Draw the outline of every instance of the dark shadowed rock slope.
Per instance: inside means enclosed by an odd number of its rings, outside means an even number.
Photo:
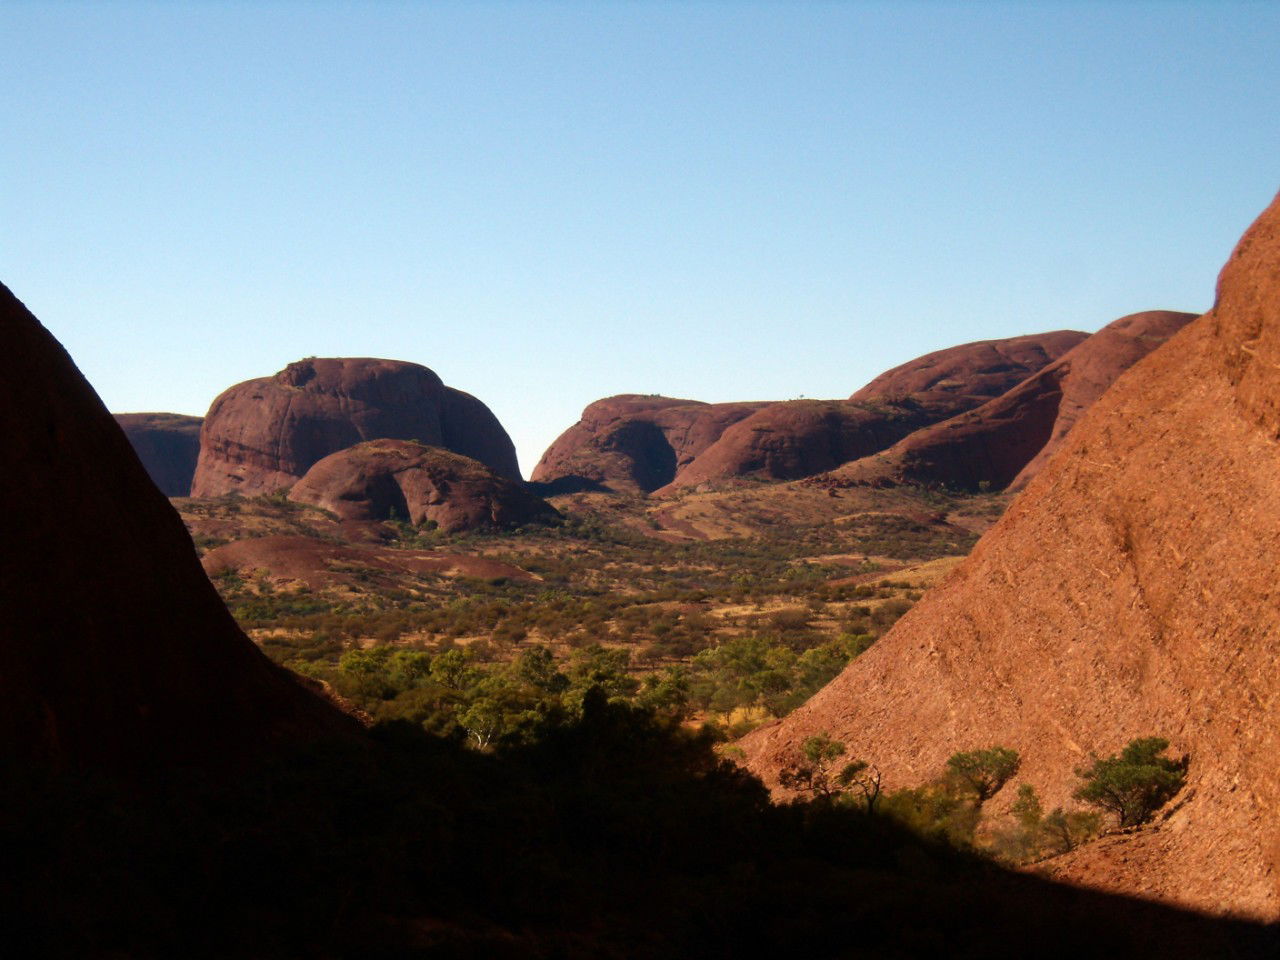
[[[375,440],[350,447],[319,460],[291,490],[289,499],[326,508],[345,520],[383,520],[399,517],[416,525],[431,520],[445,533],[484,528],[513,528],[535,520],[555,518],[557,512],[518,481],[500,476],[479,461],[439,448],[402,440]]]
[[[200,448],[199,436],[203,418],[170,413],[128,413],[114,415],[154,483],[168,497],[184,497],[189,495]]]
[[[1196,314],[1167,311],[1147,311],[1116,320],[1010,390],[979,407],[913,433],[879,455],[846,464],[825,478],[839,482],[916,482],[972,490],[985,486],[993,489],[1020,488],[1044,466],[1086,409],[1094,403],[1118,376],[1196,318]]]
[[[444,385],[436,373],[415,363],[369,358],[312,358],[290,364],[274,376],[252,380],[231,387],[213,401],[202,430],[200,455],[191,491],[194,497],[213,497],[235,492],[247,495],[273,492],[289,487],[322,457],[367,440],[387,438],[412,440],[443,447],[482,462],[505,477],[520,479],[513,443],[493,413],[475,397]]]
[[[1280,919],[1280,627],[1274,561],[1280,547],[1280,210],[1278,200],[1250,227],[1221,274],[1215,308],[1123,374],[1074,429],[1063,446],[959,568],[920,602],[892,631],[804,706],[778,724],[755,732],[743,742],[752,768],[772,779],[807,735],[824,730],[847,744],[853,755],[878,762],[893,787],[914,784],[936,773],[953,751],[1002,744],[1023,754],[1019,781],[1034,784],[1048,808],[1069,801],[1077,769],[1092,751],[1109,755],[1137,736],[1160,735],[1190,758],[1188,783],[1175,810],[1159,825],[1088,848],[1057,865],[1059,877],[1221,913]]]
[[[0,518],[0,754],[9,759],[117,766],[226,759],[247,755],[277,741],[347,731],[352,722],[264,657],[237,627],[203,572],[182,522],[149,478],[120,428],[62,348],[8,290],[0,286],[0,366],[0,430],[7,448],[0,489],[6,507]]]

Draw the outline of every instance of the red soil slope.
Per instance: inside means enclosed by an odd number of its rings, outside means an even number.
[[[334,453],[315,463],[289,493],[290,499],[326,508],[345,520],[387,520],[393,515],[417,525],[430,520],[445,532],[490,528],[509,528],[556,516],[556,511],[540,498],[526,490],[523,483],[500,476],[480,462],[440,448],[402,440],[374,440]]]
[[[410,439],[446,448],[480,461],[505,477],[520,479],[513,443],[492,412],[476,398],[444,385],[434,372],[415,363],[367,358],[314,358],[295,362],[273,376],[244,382],[230,388],[214,400],[202,428],[200,455],[191,490],[192,497],[213,497],[235,492],[247,495],[270,493],[292,486],[318,459],[363,441],[384,438]]]
[[[935,774],[953,751],[1002,743],[1021,752],[1024,762],[1018,781],[1033,783],[1050,806],[1069,801],[1076,768],[1094,751],[1111,754],[1137,735],[1163,735],[1192,759],[1182,804],[1165,822],[1122,843],[1107,842],[1063,863],[1063,877],[1218,912],[1280,919],[1280,633],[1273,560],[1280,544],[1280,209],[1277,200],[1248,231],[1222,272],[1217,306],[1123,375],[1081,421],[1058,453],[956,572],[924,598],[893,630],[801,709],[743,742],[752,768],[773,779],[806,736],[824,730],[847,743],[853,755],[877,761],[894,787],[917,783]],[[1012,787],[994,801],[1007,804]]]
[[[0,523],[0,759],[117,766],[239,759],[279,740],[349,732],[354,724],[264,657],[239,630],[203,572],[180,518],[149,478],[122,431],[59,344],[6,288],[0,287],[0,366],[0,432],[5,437],[6,465],[0,472],[0,495],[6,505]]]

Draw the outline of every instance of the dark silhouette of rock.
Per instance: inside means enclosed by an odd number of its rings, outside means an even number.
[[[562,434],[545,453],[530,478],[551,493],[596,489],[635,493],[648,493],[671,482],[679,471],[716,440],[726,428],[768,404],[751,402],[715,404],[656,396],[622,395],[593,402],[584,410],[580,421]]]
[[[479,461],[445,449],[402,440],[374,440],[352,446],[324,458],[314,464],[290,492],[289,499],[326,508],[345,520],[383,520],[399,517],[417,525],[429,521],[447,533],[480,528],[511,528],[559,516],[555,510],[517,481],[499,475]]]
[[[944,393],[988,398],[998,396],[1049,364],[1086,339],[1087,333],[1065,330],[1003,339],[973,342],[933,352],[914,359],[881,374],[851,396],[851,400],[868,400],[885,397],[893,398],[922,393]]]
[[[820,480],[839,485],[846,482],[910,482],[941,485],[964,490],[1020,488],[1044,466],[1080,417],[1122,373],[1195,318],[1196,314],[1151,310],[1118,319],[1001,396],[965,413],[915,432],[881,454],[846,465]]]
[[[1123,374],[1087,412],[1055,454],[963,564],[829,685],[785,720],[751,734],[743,743],[752,768],[773,779],[806,737],[822,731],[845,743],[851,756],[873,760],[894,787],[909,787],[935,775],[952,752],[1001,744],[1022,753],[1019,781],[1034,785],[1047,809],[1071,802],[1076,773],[1092,753],[1112,755],[1134,738],[1153,735],[1170,739],[1173,754],[1190,756],[1187,784],[1169,811],[1151,826],[1081,850],[1043,868],[1064,879],[1211,911],[1276,921],[1280,916],[1280,764],[1280,618],[1273,563],[1280,532],[1280,197],[1246,233],[1221,274],[1215,307]],[[996,813],[1011,800],[1002,793],[990,802]]]
[[[167,497],[188,497],[200,449],[199,436],[203,418],[170,413],[128,413],[114,415],[154,483]]]
[[[7,506],[0,526],[0,756],[7,760],[126,768],[176,762],[206,762],[244,758],[279,741],[345,733],[355,724],[268,660],[238,628],[202,570],[182,521],[148,476],[121,429],[58,343],[8,290],[0,286],[0,334],[6,347],[0,358],[0,428],[6,441],[6,465],[0,472],[0,494]]]
[[[318,459],[366,440],[388,438],[413,440],[444,447],[481,461],[503,476],[520,479],[513,443],[491,411],[476,398],[444,385],[435,373],[421,365],[400,361],[364,358],[313,358],[292,363],[274,376],[245,382],[230,388],[214,400],[201,431],[201,451],[192,486],[193,497],[214,497],[236,492],[247,495],[275,492],[293,485]]]

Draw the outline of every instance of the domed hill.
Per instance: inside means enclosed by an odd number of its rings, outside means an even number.
[[[500,476],[476,460],[440,448],[402,440],[375,440],[355,445],[328,456],[315,463],[290,491],[289,499],[329,509],[344,520],[385,520],[397,516],[417,524],[432,520],[442,531],[452,532],[482,528],[509,528],[558,516],[554,508],[525,489],[522,483]]]
[[[1247,232],[1223,271],[1215,308],[1120,377],[958,570],[923,599],[894,629],[801,709],[743,741],[751,768],[774,780],[805,737],[823,730],[847,744],[852,755],[879,763],[891,787],[914,785],[938,772],[951,752],[999,744],[1018,750],[1024,759],[1018,780],[1035,785],[1047,808],[1070,801],[1077,769],[1092,751],[1107,756],[1137,736],[1166,736],[1177,754],[1190,754],[1188,783],[1166,822],[1079,852],[1058,867],[1059,876],[1220,913],[1280,919],[1280,673],[1280,618],[1273,560],[1280,546],[1280,209],[1280,197]],[[1009,787],[993,803],[1009,805]]]
[[[199,436],[203,418],[170,413],[130,413],[114,415],[154,483],[168,497],[184,497],[189,495],[200,447]]]
[[[998,396],[1055,360],[1090,336],[1080,331],[1063,330],[1003,339],[973,342],[929,353],[882,373],[849,398],[856,401],[887,397],[898,397],[925,392],[951,393],[988,397]]]
[[[727,427],[767,405],[759,402],[713,404],[657,396],[621,395],[597,401],[586,407],[579,422],[564,432],[548,449],[532,473],[531,479],[553,493],[605,489],[617,492],[646,493],[664,485],[722,434]]]
[[[879,455],[849,463],[816,480],[821,484],[912,482],[975,490],[985,485],[993,489],[1020,488],[1043,467],[1078,420],[1119,375],[1197,317],[1193,314],[1168,311],[1152,311],[1129,315],[1111,323],[1055,361],[999,397],[963,414],[917,431]]]
[[[750,476],[768,480],[793,480],[811,476],[882,450],[915,431],[979,405],[1030,376],[1087,336],[1073,331],[1057,332],[967,344],[932,353],[886,372],[855,393],[849,401],[800,400],[771,404],[730,426],[656,495],[662,496],[683,488],[720,483]]]
[[[355,724],[273,664],[241,633],[203,572],[180,518],[149,478],[122,431],[58,343],[5,287],[0,286],[0,430],[5,438],[7,462],[0,474],[0,494],[7,504],[0,525],[0,759],[118,767],[239,759],[279,740],[349,732]]]
[[[520,479],[513,443],[492,412],[475,397],[444,385],[434,372],[415,363],[367,358],[312,358],[293,363],[272,377],[251,380],[232,387],[213,401],[201,433],[201,451],[191,490],[195,497],[214,497],[236,492],[247,495],[273,492],[292,485],[319,459],[362,441],[385,438],[413,439],[471,457],[514,480]]]
[[[787,480],[810,476],[885,448],[913,431],[951,414],[955,408],[948,397],[922,395],[898,399],[862,402],[846,401],[797,400],[774,403],[733,425],[668,484],[654,493],[661,497],[683,488],[722,482],[750,476],[770,480]]]

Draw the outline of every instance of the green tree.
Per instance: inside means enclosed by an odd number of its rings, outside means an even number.
[[[814,799],[833,800],[842,793],[842,787],[835,771],[835,764],[846,751],[844,743],[833,740],[826,732],[806,738],[801,745],[801,760],[780,771],[779,782],[786,788],[811,794]]]
[[[994,746],[987,749],[954,753],[946,762],[949,775],[975,794],[979,807],[996,794],[1017,771],[1020,765],[1020,755],[1014,750],[999,746]]]
[[[842,787],[857,789],[861,795],[866,812],[874,814],[882,791],[883,776],[878,767],[864,760],[856,760],[847,764],[839,773],[837,781]]]
[[[1160,755],[1169,747],[1168,740],[1156,737],[1134,739],[1117,755],[1101,759],[1095,757],[1090,767],[1077,769],[1076,773],[1084,782],[1074,794],[1075,798],[1115,815],[1120,828],[1137,825],[1149,820],[1153,813],[1179,791],[1185,782],[1188,757],[1175,760]]]

